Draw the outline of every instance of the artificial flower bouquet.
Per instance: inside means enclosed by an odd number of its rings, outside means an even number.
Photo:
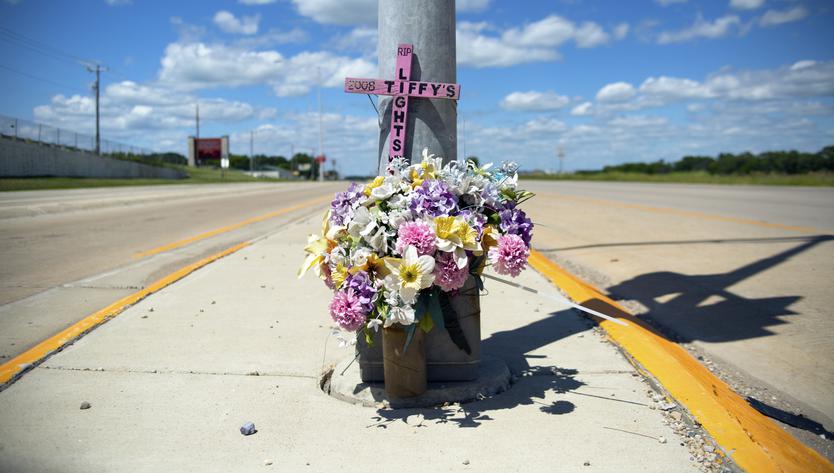
[[[352,183],[345,192],[337,193],[324,218],[321,235],[310,235],[305,251],[308,255],[299,273],[299,278],[311,268],[335,292],[329,307],[331,317],[344,330],[353,332],[363,330],[368,343],[373,344],[373,335],[379,326],[388,327],[400,323],[409,334],[418,328],[427,332],[437,325],[448,328],[450,297],[463,287],[470,275],[474,277],[478,288],[482,289],[481,273],[488,263],[498,273],[515,277],[526,267],[533,229],[533,223],[518,206],[533,195],[517,188],[517,164],[505,163],[498,167],[452,162],[443,167],[442,160],[424,150],[422,162],[410,165],[403,159],[394,160],[389,167],[389,175],[377,177],[367,185]]]

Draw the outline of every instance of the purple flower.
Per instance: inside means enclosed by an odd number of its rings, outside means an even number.
[[[355,331],[362,327],[365,322],[366,316],[365,309],[354,289],[350,288],[345,291],[337,291],[334,296],[329,306],[331,317],[342,329],[350,331]]]
[[[482,212],[470,209],[466,209],[460,211],[458,215],[464,219],[469,225],[477,231],[479,239],[483,233],[484,226],[487,222],[487,218]]]
[[[459,289],[465,284],[468,276],[468,265],[458,269],[453,252],[437,252],[439,253],[435,260],[435,264],[434,273],[435,277],[434,284],[438,285],[443,291],[448,292]]]
[[[436,235],[430,226],[424,222],[420,221],[404,222],[398,229],[398,238],[396,244],[396,251],[403,256],[408,245],[414,246],[417,250],[418,255],[432,255],[436,248]]]
[[[353,182],[345,192],[336,193],[335,198],[331,203],[331,207],[332,211],[330,219],[333,224],[338,225],[343,225],[353,217],[354,211],[359,204],[360,198],[364,197],[364,186]]]
[[[511,234],[498,237],[498,245],[491,248],[488,253],[489,260],[496,272],[503,275],[510,275],[515,278],[525,268],[529,254],[529,250],[527,246],[519,235]]]
[[[499,227],[502,232],[506,234],[511,234],[520,236],[526,246],[529,248],[532,236],[533,224],[523,211],[515,207],[515,203],[511,202],[505,204],[504,209],[499,212],[501,220]]]
[[[354,274],[348,276],[345,283],[344,288],[353,290],[360,303],[361,303],[366,313],[372,312],[375,299],[377,295],[377,290],[374,286],[367,272],[363,271],[359,271]]]
[[[431,179],[427,179],[418,187],[413,191],[410,208],[416,216],[421,217],[429,216],[432,217],[444,215],[454,215],[458,207],[458,199],[449,189],[447,185],[442,181]]]

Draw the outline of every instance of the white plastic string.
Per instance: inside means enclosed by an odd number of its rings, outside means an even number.
[[[544,293],[537,290],[512,281],[507,280],[483,273],[482,276],[532,293],[544,298],[567,304],[572,307],[579,310],[624,326],[629,326],[626,322],[580,305],[575,303],[559,294],[555,293]]]

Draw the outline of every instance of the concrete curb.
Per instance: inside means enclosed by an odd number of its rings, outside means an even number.
[[[815,451],[804,445],[769,419],[754,409],[743,399],[690,355],[685,349],[668,340],[641,320],[629,313],[599,290],[563,269],[540,252],[533,250],[529,260],[530,265],[567,293],[575,302],[630,322],[626,327],[606,321],[600,323],[612,341],[658,380],[678,402],[685,406],[740,467],[749,471],[762,472],[810,471],[819,472],[834,472],[834,466]]]

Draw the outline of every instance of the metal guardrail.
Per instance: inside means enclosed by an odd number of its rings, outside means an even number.
[[[70,149],[95,152],[95,136],[16,118],[0,115],[0,135],[6,138],[10,138]],[[152,150],[140,147],[103,139],[100,142],[100,154],[117,158],[121,157],[136,158],[155,153]]]

